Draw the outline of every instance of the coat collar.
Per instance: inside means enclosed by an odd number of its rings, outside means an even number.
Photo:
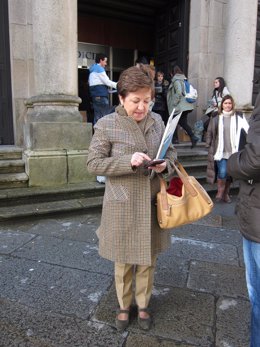
[[[149,111],[148,115],[146,116],[148,117],[145,126],[144,134],[141,130],[137,123],[133,118],[128,116],[124,108],[120,105],[118,106],[117,106],[115,111],[119,116],[118,118],[120,123],[121,123],[123,128],[129,130],[134,138],[135,143],[136,145],[136,149],[145,153],[148,153],[148,150],[146,140],[146,135],[149,130],[153,125],[155,121],[153,114]]]
[[[131,129],[131,131],[141,131],[140,128],[137,123],[133,118],[129,116],[122,105],[118,105],[115,110],[121,118],[127,127]],[[146,134],[150,127],[152,127],[155,121],[153,114],[149,111],[147,115],[147,119],[146,121],[144,134]]]

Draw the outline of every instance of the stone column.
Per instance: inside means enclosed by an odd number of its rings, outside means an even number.
[[[227,26],[226,30],[225,45],[224,74],[229,89],[232,95],[234,96],[237,107],[246,111],[251,109],[252,105],[252,97],[253,83],[255,52],[257,16],[258,0],[252,0],[248,1],[242,0],[229,0],[227,3],[227,13],[226,22]]]
[[[62,185],[68,183],[85,182],[88,178],[85,162],[89,143],[93,129],[90,124],[82,123],[82,118],[78,110],[78,106],[81,101],[77,94],[77,0],[66,1],[62,0],[33,0],[32,5],[33,38],[34,58],[34,69],[35,95],[27,100],[28,112],[25,127],[25,142],[26,150],[24,155],[26,163],[26,169],[29,179],[29,186],[45,186]]]

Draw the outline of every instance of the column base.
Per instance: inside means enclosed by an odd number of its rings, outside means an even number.
[[[71,149],[76,150],[83,150],[88,148],[92,137],[92,123],[63,122],[63,123],[52,122],[27,122],[24,126],[24,133],[25,143],[26,149],[35,150],[61,150],[65,149],[69,150]]]
[[[23,152],[23,156],[25,163],[25,170],[29,178],[29,187],[34,187],[61,186],[67,184],[67,155],[66,150],[56,151],[35,151],[27,150]]]
[[[246,107],[238,107],[237,110],[243,113],[248,121],[249,121],[250,118],[254,109],[254,107],[252,106],[248,107],[248,106]]]
[[[91,181],[95,181],[95,177],[89,174],[87,170],[86,164],[88,152],[87,150],[75,150],[47,151],[49,150],[41,151],[36,151],[26,150],[23,155],[25,162],[25,168],[26,172],[29,177],[29,187],[45,187],[62,186],[68,184],[82,183]]]

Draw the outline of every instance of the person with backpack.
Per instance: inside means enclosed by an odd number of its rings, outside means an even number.
[[[194,134],[190,126],[188,125],[187,120],[188,114],[193,111],[194,107],[194,101],[196,101],[196,91],[188,82],[186,77],[182,71],[179,66],[175,65],[173,72],[173,77],[167,93],[167,103],[169,114],[171,114],[172,110],[175,109],[174,116],[182,112],[180,119],[178,124],[185,130],[191,139],[192,144],[191,148],[195,147],[198,141],[198,139]],[[176,128],[173,138],[173,143],[178,143],[177,129]],[[193,95],[188,95],[187,91],[186,86],[190,88],[190,87],[195,91]]]

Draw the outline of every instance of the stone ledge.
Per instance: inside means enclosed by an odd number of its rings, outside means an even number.
[[[103,196],[99,196],[97,197],[91,197],[84,199],[74,199],[58,201],[43,202],[39,203],[18,205],[16,206],[0,207],[0,221],[2,221],[10,219],[27,217],[32,216],[44,215],[49,214],[47,215],[63,212],[71,212],[90,209],[91,208],[98,208],[102,206]]]

